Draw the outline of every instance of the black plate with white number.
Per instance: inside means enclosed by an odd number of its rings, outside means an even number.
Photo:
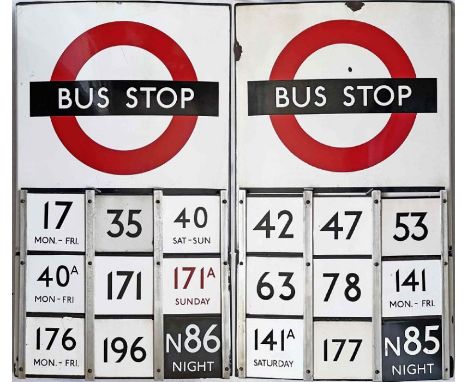
[[[164,374],[166,379],[220,378],[222,374],[221,333],[221,315],[199,316],[180,316],[164,315]]]
[[[442,333],[441,329],[442,323],[441,318],[428,318],[424,319],[409,319],[384,321],[382,331],[383,381],[401,381],[434,379],[442,379]]]

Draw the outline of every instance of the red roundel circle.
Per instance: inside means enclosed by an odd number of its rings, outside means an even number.
[[[323,144],[310,136],[303,130],[294,115],[271,115],[270,118],[277,135],[286,147],[299,158],[310,165],[320,169],[335,172],[349,172],[362,170],[374,166],[389,157],[398,149],[408,136],[412,128],[416,117],[416,113],[392,113],[385,127],[375,137],[360,145],[349,147],[335,147]],[[406,53],[396,40],[379,28],[363,22],[348,20],[334,20],[321,23],[308,28],[296,36],[287,44],[278,57],[273,66],[270,76],[270,80],[293,80],[299,68],[308,57],[319,49],[336,44],[351,44],[367,49],[379,58],[386,66],[392,78],[415,78],[416,74],[412,64]]]
[[[171,159],[181,150],[190,137],[197,122],[197,116],[173,116],[168,126],[162,135],[148,145],[133,150],[118,150],[109,148],[99,144],[89,137],[81,128],[75,116],[52,116],[51,120],[56,133],[63,144],[72,155],[85,164],[101,172],[119,175],[139,174],[157,168]],[[197,81],[197,77],[191,61],[181,47],[169,36],[157,29],[148,25],[136,22],[124,21],[116,21],[103,24],[90,29],[79,36],[67,47],[59,59],[52,73],[51,81],[75,81],[79,72],[88,60],[100,51],[112,47],[125,45],[141,48],[156,56],[167,68],[171,75],[173,80],[182,81]]]

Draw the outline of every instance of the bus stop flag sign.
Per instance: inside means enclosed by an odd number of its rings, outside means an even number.
[[[449,136],[448,87],[450,82],[446,63],[437,52],[449,49],[448,28],[440,28],[444,32],[433,39],[432,19],[445,23],[450,19],[437,18],[441,5],[424,5],[425,21],[416,33],[410,34],[411,26],[397,23],[407,6],[388,3],[366,3],[365,8],[354,15],[344,4],[320,4],[238,6],[236,10],[237,22],[237,37],[243,53],[236,65],[237,79],[239,176],[242,187],[258,187],[279,186],[291,186],[402,186],[414,183],[436,186],[448,183],[448,161],[433,156],[431,148],[448,152]],[[258,36],[268,36],[268,47],[263,47]],[[400,170],[402,166],[417,177],[403,176]],[[394,17],[379,17],[384,14],[396,13]],[[260,12],[270,15],[268,22]]]
[[[362,170],[378,163],[390,156],[405,141],[413,126],[417,112],[436,112],[436,79],[415,80],[416,75],[412,64],[406,53],[394,39],[382,30],[366,23],[348,20],[334,20],[315,25],[302,32],[287,44],[274,63],[268,82],[250,82],[249,115],[255,115],[269,112],[271,121],[278,136],[287,148],[296,156],[311,165],[325,170],[342,172]],[[391,79],[318,80],[312,81],[303,80],[284,83],[280,80],[293,80],[296,73],[302,63],[314,52],[331,44],[353,44],[369,50],[383,62],[391,75]],[[372,139],[358,146],[338,148],[320,143],[305,133],[293,114],[314,112],[314,108],[316,113],[377,113],[392,112],[384,129]],[[294,100],[291,106],[288,94],[294,93],[303,95],[312,82],[320,99],[314,103]],[[375,89],[373,97],[359,101],[350,91],[361,88],[367,90]],[[257,104],[257,99],[262,100],[256,93],[257,88],[265,96],[265,85],[274,97],[265,98]],[[268,106],[268,101],[274,101],[274,110],[262,110],[261,106]],[[324,94],[329,91],[329,98]],[[310,99],[306,93],[306,100]]]
[[[111,13],[106,11],[107,4],[78,3],[73,5],[74,12],[67,10],[70,5],[57,3],[42,7],[35,3],[19,8],[18,21],[20,25],[18,37],[18,182],[20,187],[135,187],[184,187],[226,188],[228,183],[229,137],[229,8],[186,5],[187,20],[175,25],[170,20],[180,16],[181,4],[158,4],[148,13],[146,3],[121,4]],[[208,19],[217,24],[209,27],[202,27]],[[215,37],[211,36],[212,26],[221,32]],[[187,29],[195,31],[188,36]],[[211,44],[199,44],[208,40]]]

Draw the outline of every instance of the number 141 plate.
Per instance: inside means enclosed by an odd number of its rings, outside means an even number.
[[[247,338],[247,349],[246,372],[247,377],[265,378],[303,379],[303,319],[281,319],[247,318],[246,322]]]

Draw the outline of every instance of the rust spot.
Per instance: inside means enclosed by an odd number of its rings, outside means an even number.
[[[234,46],[233,51],[235,59],[236,62],[240,60],[242,53],[242,47],[236,39]]]
[[[364,2],[360,1],[348,1],[344,4],[354,12],[361,10],[364,5],[365,5]]]

